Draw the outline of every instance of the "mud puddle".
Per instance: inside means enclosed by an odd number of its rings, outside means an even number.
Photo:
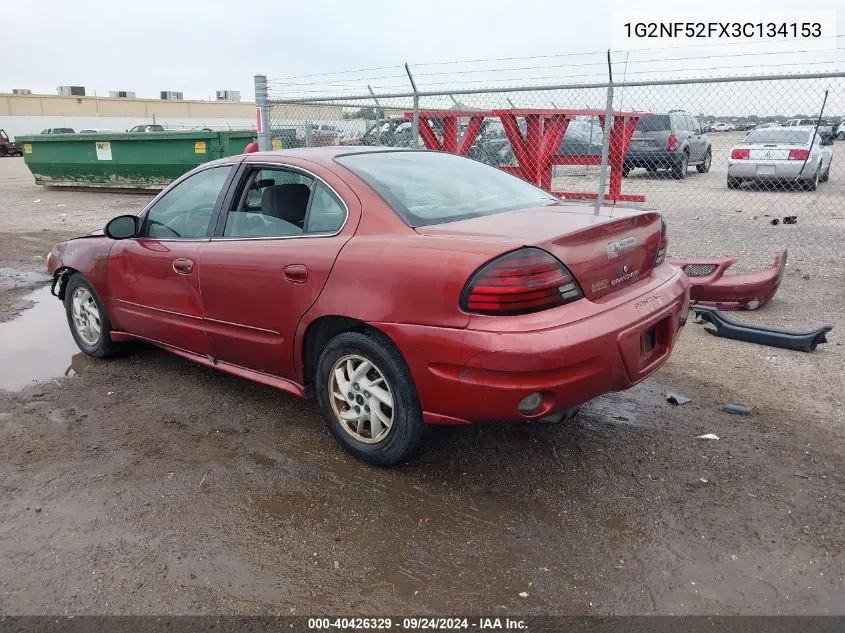
[[[70,333],[62,304],[51,295],[49,285],[28,294],[23,300],[33,302],[33,306],[24,310],[15,318],[0,324],[0,389],[14,391],[36,382],[82,372],[91,362],[77,347]]]

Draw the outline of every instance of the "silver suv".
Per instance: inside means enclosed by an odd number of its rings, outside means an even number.
[[[699,120],[682,110],[673,110],[666,114],[648,114],[639,119],[624,160],[623,175],[627,176],[632,169],[641,167],[653,172],[659,169],[669,169],[676,178],[686,178],[689,165],[694,165],[699,173],[709,172],[712,160],[711,142],[708,136],[703,132]]]

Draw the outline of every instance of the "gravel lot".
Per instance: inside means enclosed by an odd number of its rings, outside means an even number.
[[[102,226],[110,216],[139,209],[149,196],[45,190],[34,185],[21,159],[0,159],[0,386],[0,497],[0,614],[99,613],[409,614],[413,613],[534,614],[787,614],[845,614],[845,533],[841,530],[845,500],[843,395],[845,368],[842,265],[825,246],[834,240],[822,221],[842,199],[845,173],[837,155],[830,181],[815,193],[727,191],[718,159],[710,175],[693,174],[681,182],[655,179],[638,171],[623,183],[626,191],[648,190],[648,202],[666,204],[674,255],[762,248],[764,264],[783,243],[793,247],[782,287],[772,304],[741,319],[801,329],[827,322],[835,326],[830,343],[809,355],[713,338],[690,322],[666,368],[634,390],[597,399],[572,424],[433,429],[426,452],[411,464],[388,470],[369,468],[339,451],[312,404],[142,346],[126,359],[97,362],[75,353],[60,305],[43,290],[44,255],[54,242]],[[773,227],[758,214],[786,215],[786,207],[799,216],[799,225]],[[729,416],[719,409],[726,401],[757,407],[750,417]],[[685,190],[696,193],[700,206],[667,204]],[[667,389],[694,399],[680,408],[664,402]],[[730,144],[730,135],[713,135],[714,147]],[[759,200],[753,210],[736,201]],[[720,440],[695,439],[714,432]]]

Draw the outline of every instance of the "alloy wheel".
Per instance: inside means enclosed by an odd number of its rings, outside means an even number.
[[[365,444],[375,444],[385,439],[392,429],[394,420],[394,399],[392,390],[383,372],[371,361],[359,355],[347,355],[340,358],[334,365],[329,377],[329,390],[332,409],[344,431],[354,439]]]
[[[95,300],[92,294],[87,288],[80,287],[73,291],[71,299],[71,308],[74,327],[78,336],[88,345],[93,346],[97,344],[100,338],[101,330],[100,314]]]

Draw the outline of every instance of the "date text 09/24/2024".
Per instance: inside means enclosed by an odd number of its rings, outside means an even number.
[[[349,618],[308,618],[308,630],[331,630],[335,631],[368,630],[380,630],[384,631],[401,630],[502,630],[527,631],[527,625],[524,620],[515,618],[485,617],[472,618],[450,617],[407,617],[399,619],[374,617],[353,617]]]

